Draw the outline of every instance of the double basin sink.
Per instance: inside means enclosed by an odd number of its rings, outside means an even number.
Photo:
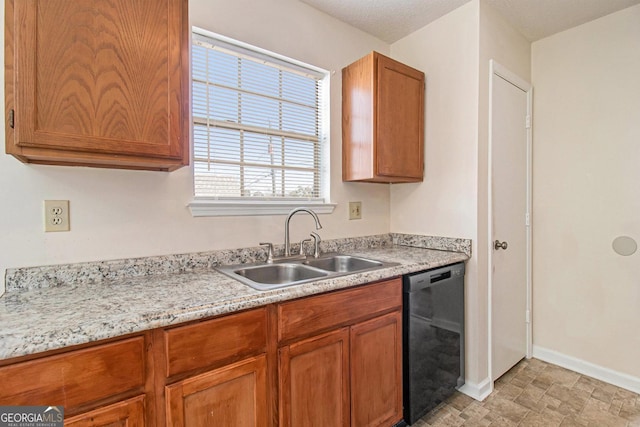
[[[311,258],[296,260],[284,260],[279,262],[254,264],[243,264],[217,267],[217,270],[257,290],[267,290],[301,284],[328,278],[394,266],[398,264],[355,256],[339,254],[327,254],[318,258]]]

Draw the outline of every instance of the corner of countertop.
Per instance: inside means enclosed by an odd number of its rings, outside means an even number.
[[[394,245],[407,246],[420,248],[440,250],[452,252],[458,252],[466,254],[470,259],[472,255],[472,240],[470,239],[433,236],[398,233],[390,233]]]

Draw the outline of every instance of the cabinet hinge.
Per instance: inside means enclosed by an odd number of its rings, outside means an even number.
[[[526,226],[530,226],[530,215],[531,214],[527,213],[525,215],[525,224]]]
[[[14,120],[15,113],[14,109],[11,109],[9,112],[9,118],[8,116],[9,126],[12,128],[14,128],[15,122],[14,124],[15,118]]]
[[[529,115],[527,115],[525,121],[525,125],[526,129],[530,129],[531,127],[531,116]]]

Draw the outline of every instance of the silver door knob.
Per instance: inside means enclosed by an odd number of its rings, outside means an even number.
[[[508,246],[507,242],[505,241],[501,243],[499,240],[495,240],[494,245],[494,249],[497,250],[501,249],[506,250]]]

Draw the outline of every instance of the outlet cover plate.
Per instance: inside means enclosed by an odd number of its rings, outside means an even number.
[[[51,232],[68,231],[70,230],[69,211],[69,200],[44,200],[44,224],[45,232]]]

